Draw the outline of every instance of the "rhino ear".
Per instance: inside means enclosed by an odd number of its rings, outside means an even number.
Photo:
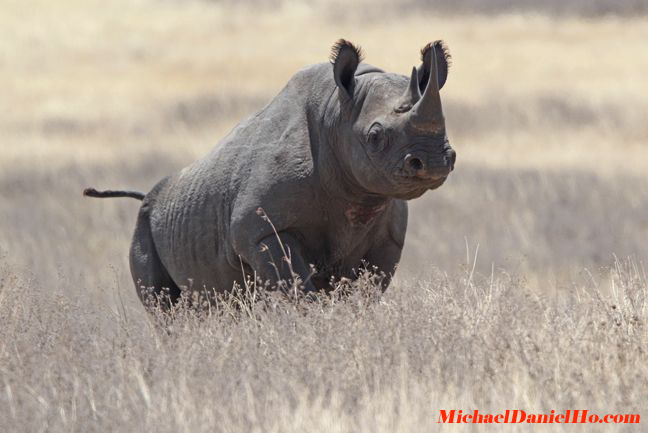
[[[362,60],[362,53],[360,48],[355,46],[350,42],[341,38],[333,45],[330,59],[333,66],[333,72],[336,85],[348,96],[352,99],[355,85],[355,72],[359,64]]]
[[[421,49],[421,57],[422,63],[418,69],[419,84],[420,92],[423,93],[427,85],[430,74],[429,66],[433,63],[429,61],[428,57],[432,55],[432,53],[436,53],[437,66],[439,90],[443,87],[447,79],[448,71],[451,61],[451,56],[447,46],[444,41],[438,40],[432,43],[429,43]],[[433,46],[435,50],[431,50]]]

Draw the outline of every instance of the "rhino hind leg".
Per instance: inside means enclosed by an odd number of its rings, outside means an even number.
[[[170,276],[161,261],[155,247],[150,228],[149,211],[148,204],[145,200],[140,210],[130,250],[130,262],[131,272],[138,296],[147,309],[159,307],[166,311],[176,304],[181,294],[180,290]]]

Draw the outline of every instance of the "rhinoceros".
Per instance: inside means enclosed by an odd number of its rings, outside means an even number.
[[[441,186],[454,168],[456,152],[449,146],[439,91],[446,82],[450,56],[444,41],[429,43],[421,51],[422,65],[413,68],[409,77],[387,72],[362,62],[362,50],[343,38],[333,45],[330,61],[305,67],[296,73],[265,108],[239,124],[205,157],[160,181],[148,194],[129,191],[98,191],[89,187],[83,194],[95,197],[131,197],[142,200],[130,251],[130,268],[138,294],[144,302],[152,295],[174,304],[184,291],[211,290],[220,295],[253,278],[279,287],[287,282],[296,283],[305,292],[329,291],[333,279],[357,279],[359,269],[372,269],[383,275],[382,290],[388,286],[402,254],[408,218],[407,201]]]

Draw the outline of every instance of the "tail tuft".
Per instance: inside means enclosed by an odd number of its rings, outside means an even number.
[[[86,188],[83,192],[84,196],[99,198],[129,197],[139,200],[144,200],[145,194],[139,192],[131,191],[123,191],[111,190],[99,191],[94,188]]]

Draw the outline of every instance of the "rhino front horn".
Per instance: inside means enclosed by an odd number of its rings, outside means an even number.
[[[442,131],[444,127],[444,118],[442,110],[439,85],[438,80],[438,73],[437,58],[434,45],[429,48],[433,50],[430,56],[426,56],[425,62],[428,62],[429,78],[424,93],[412,109],[410,114],[411,124],[417,129],[424,131],[435,132]]]

